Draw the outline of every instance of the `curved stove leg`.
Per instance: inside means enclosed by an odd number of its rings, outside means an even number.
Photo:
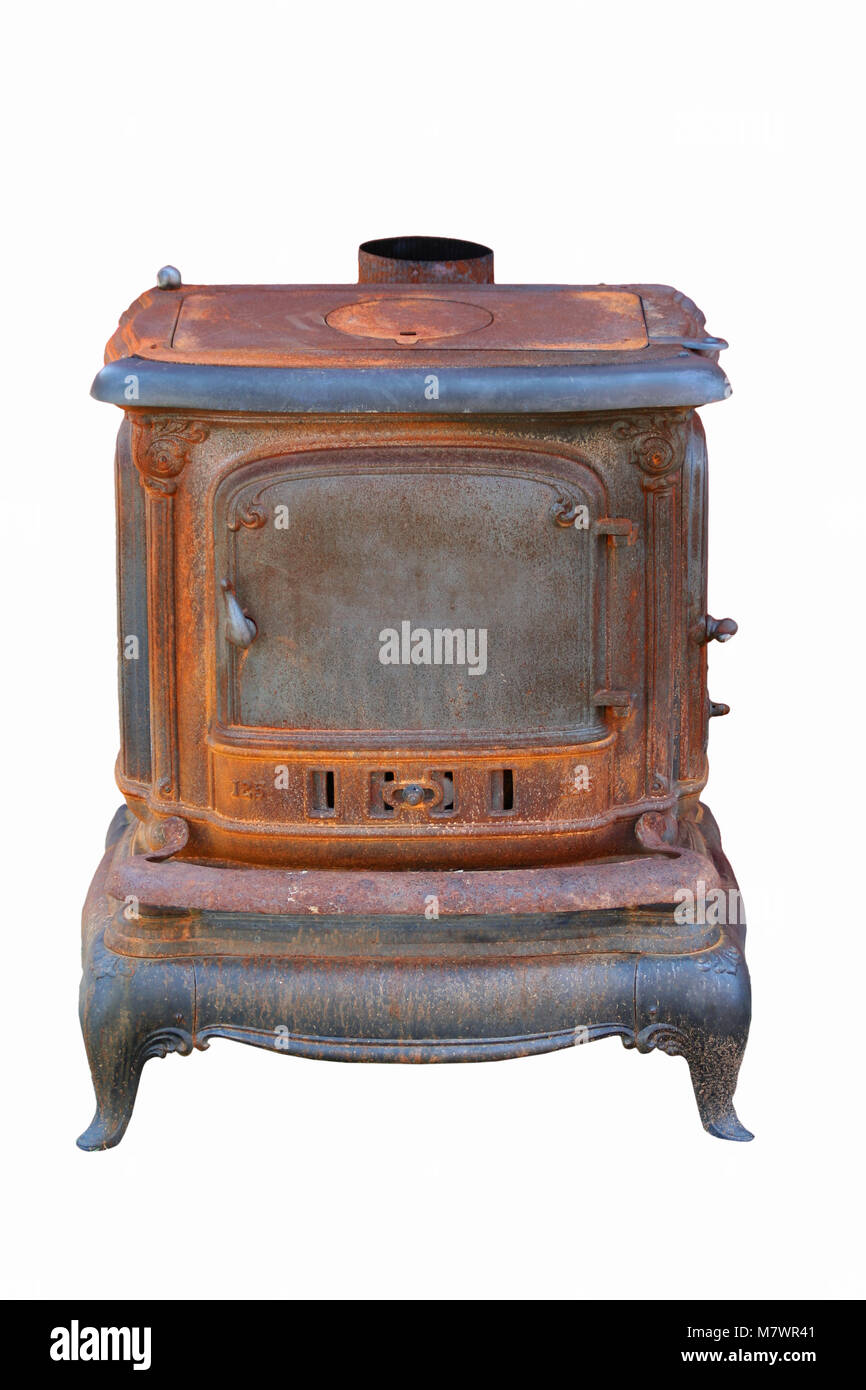
[[[96,1100],[94,1119],[77,1141],[82,1150],[110,1149],[121,1140],[131,1117],[143,1065],[152,1057],[163,1057],[173,1050],[187,1055],[193,1047],[193,969],[190,963],[150,962],[118,955],[104,945],[102,924],[89,923],[85,914],[85,954],[80,999],[80,1017]]]
[[[715,1138],[744,1142],[755,1136],[739,1122],[733,1099],[748,1036],[751,1004],[749,975],[742,947],[742,933],[725,930],[716,946],[694,955],[674,958],[642,957],[637,966],[635,997],[637,1031],[634,1044],[641,1053],[657,1049],[687,1060],[702,1125]]]
[[[733,1101],[740,1066],[745,1049],[745,1039],[699,1037],[687,1047],[686,1054],[701,1121],[708,1133],[718,1138],[742,1142],[752,1140],[755,1136],[742,1125],[737,1115]]]
[[[100,1048],[93,1049],[85,1027],[85,1040],[96,1099],[96,1110],[90,1124],[77,1140],[77,1146],[86,1151],[105,1149],[118,1145],[123,1136],[131,1117],[143,1066],[151,1057],[163,1057],[173,1050],[185,1055],[192,1050],[192,1036],[176,1029],[164,1029],[148,1035],[131,1048],[121,1045],[113,1055],[107,1056]]]

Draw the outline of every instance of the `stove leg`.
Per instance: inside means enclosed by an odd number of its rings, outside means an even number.
[[[755,1137],[741,1123],[732,1102],[747,1041],[750,1018],[750,982],[743,949],[743,932],[725,929],[717,946],[691,956],[674,958],[642,957],[637,968],[635,998],[637,1031],[633,1042],[625,1042],[643,1053],[657,1049],[674,1056],[686,1057],[701,1121],[706,1131],[716,1138],[744,1142]]]
[[[745,1049],[745,1040],[698,1037],[691,1042],[685,1051],[702,1125],[708,1133],[717,1138],[741,1142],[753,1140],[754,1135],[743,1126],[737,1115],[733,1101],[740,1066]]]
[[[658,1050],[673,1056],[683,1056],[687,1061],[701,1122],[705,1130],[713,1137],[746,1143],[755,1136],[741,1124],[732,1101],[745,1048],[745,1038],[708,1036],[705,1032],[692,1028],[687,1031],[673,1025],[653,1023],[639,1032],[635,1041],[623,1038],[625,1047],[635,1046],[642,1053]]]
[[[85,956],[80,1005],[81,1024],[96,1098],[96,1110],[92,1122],[76,1142],[82,1150],[108,1149],[119,1143],[130,1120],[143,1067],[151,1057],[165,1057],[169,1052],[190,1053],[193,1045],[192,1029],[194,998],[192,965],[170,961],[150,962],[119,955],[105,947],[101,928],[85,940]]]
[[[163,1057],[173,1051],[188,1055],[192,1048],[192,1038],[178,1030],[164,1029],[141,1038],[130,1048],[121,1046],[113,1055],[94,1049],[84,1033],[96,1099],[96,1110],[89,1126],[76,1141],[79,1148],[89,1151],[111,1148],[121,1141],[130,1120],[144,1063],[152,1057]]]

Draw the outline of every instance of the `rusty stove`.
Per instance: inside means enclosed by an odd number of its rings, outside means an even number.
[[[123,797],[85,908],[81,1017],[98,1105],[81,1147],[108,1148],[124,1135],[144,1061],[224,1037],[292,1054],[337,1060],[470,1061],[515,1057],[618,1034],[627,1047],[686,1056],[704,1128],[723,1139],[748,1139],[731,1102],[749,1025],[749,988],[736,883],[704,804],[708,718],[727,709],[707,699],[707,648],[737,629],[706,614],[706,449],[695,408],[730,394],[713,339],[693,302],[667,286],[496,286],[488,248],[449,239],[405,237],[362,245],[358,286],[186,286],[172,266],[123,315],[92,394],[123,409],[117,454],[121,746],[116,775]]]

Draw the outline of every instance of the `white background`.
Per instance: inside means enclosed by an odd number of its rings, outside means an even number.
[[[9,1296],[495,1298],[862,1296],[862,1044],[863,430],[862,168],[861,57],[854,6],[834,4],[358,4],[92,3],[16,6],[6,17],[3,327],[3,817],[3,1262]],[[755,1020],[736,1102],[755,1143],[725,1145],[702,1132],[683,1061],[625,1053],[618,1042],[489,1066],[350,1066],[284,1058],[231,1044],[147,1065],[130,1131],[118,1150],[84,1155],[73,1144],[93,1110],[76,1013],[80,907],[118,796],[112,780],[117,741],[112,454],[119,413],[87,396],[118,315],[168,261],[193,282],[352,282],[359,240],[404,232],[468,237],[494,246],[498,282],[670,282],[694,297],[731,348],[723,357],[735,395],[703,411],[712,462],[710,612],[738,617],[740,636],[711,653],[711,694],[734,709],[712,727],[709,793],[749,908]]]

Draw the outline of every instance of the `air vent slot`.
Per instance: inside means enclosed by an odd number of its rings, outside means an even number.
[[[457,811],[454,773],[450,770],[441,770],[431,773],[431,780],[435,782],[442,788],[442,798],[439,804],[431,811],[431,815],[438,818],[453,816]]]
[[[493,814],[508,814],[513,813],[515,806],[513,769],[497,769],[490,774],[490,809]]]
[[[309,814],[316,817],[331,816],[336,815],[336,784],[334,771],[330,769],[313,769],[309,771],[308,784],[308,800]]]
[[[387,785],[394,782],[395,776],[394,771],[375,771],[370,774],[370,799],[369,808],[371,816],[378,817],[392,817],[396,814],[395,807],[387,802],[384,795]]]

